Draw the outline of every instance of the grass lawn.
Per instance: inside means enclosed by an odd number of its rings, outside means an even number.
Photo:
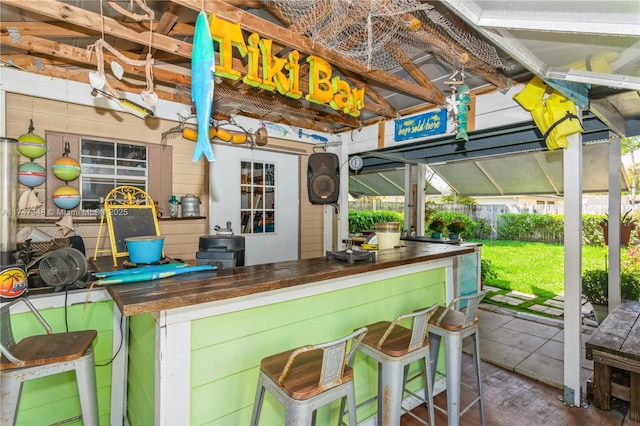
[[[498,276],[494,279],[487,279],[486,284],[499,288],[519,291],[543,297],[552,297],[556,295],[564,294],[564,246],[560,244],[552,244],[503,240],[473,240],[482,243],[482,258],[490,260]],[[606,267],[607,246],[582,246],[582,270],[586,270]]]

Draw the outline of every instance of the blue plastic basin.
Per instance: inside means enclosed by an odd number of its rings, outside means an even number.
[[[131,237],[125,238],[126,245],[129,255],[130,262],[135,263],[149,264],[161,261],[164,240],[165,236],[139,236],[137,237]]]

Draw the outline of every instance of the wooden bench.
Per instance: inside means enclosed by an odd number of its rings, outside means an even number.
[[[610,400],[612,396],[631,403],[629,416],[631,420],[640,421],[640,302],[625,300],[614,309],[586,341],[586,358],[594,361],[593,392],[593,404],[603,410],[610,410]],[[612,367],[629,372],[630,378],[630,386],[612,383]]]

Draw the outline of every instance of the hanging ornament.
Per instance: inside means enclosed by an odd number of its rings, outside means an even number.
[[[55,190],[53,194],[53,201],[56,206],[62,209],[68,210],[76,207],[79,205],[81,198],[80,193],[78,189],[68,185],[63,185]]]
[[[78,178],[80,174],[80,165],[78,161],[72,158],[65,157],[61,157],[54,161],[52,168],[54,175],[59,179],[65,182],[69,182],[74,180]]]
[[[469,108],[470,102],[469,87],[464,84],[459,87],[456,97],[457,103],[457,109],[458,111],[456,116],[457,126],[457,130],[456,139],[462,139],[468,142],[469,138],[467,132],[467,125]]]
[[[73,181],[79,177],[81,169],[78,161],[72,158],[68,157],[70,152],[70,148],[69,141],[67,140],[64,147],[63,156],[55,160],[52,166],[52,170],[55,176],[59,179],[65,182]]]
[[[18,179],[19,183],[32,189],[35,187],[40,185],[45,182],[46,178],[46,172],[44,168],[39,164],[34,162],[22,163],[18,168]]]
[[[39,164],[34,162],[22,163],[18,168],[18,182],[25,186],[29,187],[29,190],[25,190],[20,197],[18,201],[18,209],[21,210],[38,208],[43,204],[38,197],[34,189],[35,187],[40,185],[46,181],[46,170]]]
[[[34,159],[39,158],[46,154],[47,151],[46,142],[43,138],[33,133],[34,130],[33,121],[31,118],[30,123],[27,133],[18,138],[18,151],[27,158]]]

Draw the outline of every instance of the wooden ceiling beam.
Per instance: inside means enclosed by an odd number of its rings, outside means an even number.
[[[84,28],[80,30],[77,25],[60,21],[51,21],[47,22],[37,21],[20,21],[8,22],[2,21],[0,24],[0,31],[4,33],[10,27],[16,28],[20,34],[49,37],[64,38],[70,37],[83,38],[94,36],[97,38],[101,36],[99,29]],[[168,33],[162,33],[174,38],[178,38],[191,37],[194,32],[194,25],[184,23],[176,22]],[[122,25],[139,33],[149,33],[149,22],[147,21],[132,23],[122,23]],[[160,22],[155,22],[151,24],[152,32],[156,32],[161,26]]]
[[[85,27],[100,29],[104,28],[105,34],[112,35],[141,45],[142,46],[148,45],[148,40],[149,36],[148,32],[141,33],[133,30],[121,24],[117,21],[111,18],[104,16],[55,0],[43,1],[2,0],[4,4],[13,6],[19,9],[26,10],[86,28]],[[191,58],[191,44],[182,42],[165,35],[159,34],[155,34],[153,38],[153,47],[165,51],[187,58]]]
[[[0,37],[0,44],[33,52],[85,65],[93,66],[97,68],[96,55],[91,55],[90,59],[87,58],[87,53],[86,49],[78,48],[64,43],[60,43],[37,37],[25,35],[21,37],[21,42],[17,43],[7,34],[2,34]],[[154,80],[167,84],[174,85],[179,84],[190,87],[191,83],[191,79],[190,75],[164,70],[155,66],[153,72]],[[126,73],[145,78],[145,68],[142,66],[134,66],[124,63],[108,52],[104,52],[105,62],[116,61],[121,64]],[[88,73],[83,81],[88,84]]]
[[[9,28],[15,28],[20,35],[24,35],[41,36],[61,38],[85,38],[93,36],[100,37],[100,32],[86,28],[81,30],[75,25],[63,22],[38,22],[28,21],[8,22],[2,21],[0,24],[0,31],[2,34],[7,33]]]
[[[433,91],[433,97],[438,101],[434,103],[440,106],[444,105],[444,96],[442,93],[418,67],[397,47],[389,45],[385,48],[412,78],[418,83],[424,87]]]
[[[44,70],[40,70],[34,67],[28,71],[38,74],[66,80],[85,82],[89,79],[85,71],[77,70],[72,70],[44,63]],[[139,91],[140,87],[133,87],[123,80],[121,81],[113,79],[110,79],[109,83],[116,89],[124,92],[135,93]],[[160,90],[155,91],[159,99],[170,101],[176,101],[173,93]],[[86,90],[90,91],[89,88]]]
[[[255,33],[306,54],[320,57],[337,67],[343,68],[359,74],[363,74],[371,79],[398,90],[429,102],[436,102],[430,90],[381,70],[370,70],[356,62],[343,57],[313,42],[307,38],[231,5],[221,0],[206,0],[205,5],[206,13],[214,13],[221,18],[231,22],[237,22],[244,30]],[[171,0],[177,3],[194,10],[201,10],[203,1],[195,0]]]
[[[154,35],[157,34],[167,35],[176,23],[179,18],[177,14],[182,7],[173,3],[169,3],[168,7],[162,15],[153,33]],[[139,56],[139,60],[145,60],[147,52],[149,52],[149,46],[145,46]],[[150,49],[153,55],[157,50],[157,48]]]

